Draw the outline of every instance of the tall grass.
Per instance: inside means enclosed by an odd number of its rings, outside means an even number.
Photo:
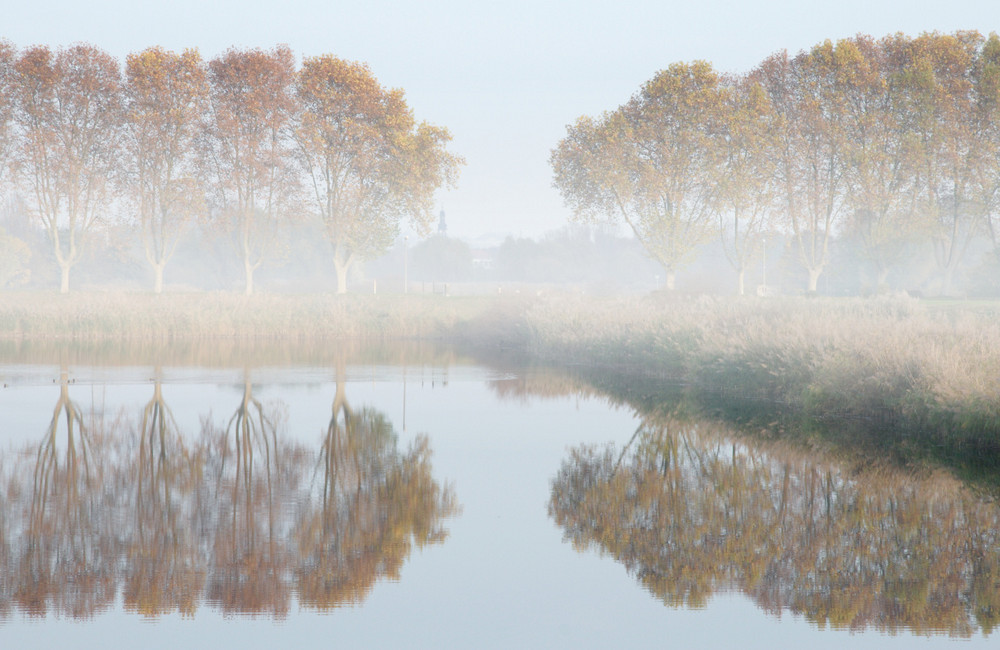
[[[228,293],[177,293],[157,295],[119,292],[115,293],[77,293],[66,295],[51,293],[0,293],[0,339],[90,339],[168,340],[202,338],[271,339],[325,339],[438,338],[453,329],[457,322],[469,319],[485,307],[487,301],[473,298],[451,299],[439,296],[410,296],[256,295],[250,297]]]
[[[673,298],[662,296],[602,298],[567,295],[480,297],[404,296],[262,295],[247,297],[224,293],[161,294],[44,294],[0,293],[0,340],[37,342],[51,339],[120,340],[179,343],[208,339],[306,341],[340,345],[345,341],[411,338],[458,340],[512,350],[541,361],[616,369],[619,373],[669,378],[715,396],[720,404],[747,412],[783,411],[815,418],[867,421],[944,450],[956,443],[1000,453],[1000,306],[930,303],[904,298],[854,299],[793,299]]]
[[[565,299],[537,304],[524,313],[525,327],[531,334],[529,345],[536,356],[563,363],[596,363],[670,377],[711,393],[730,406],[751,411],[786,411],[814,418],[869,421],[882,430],[891,429],[926,446],[971,445],[984,451],[1000,452],[1000,322],[997,309],[949,308],[903,298],[832,300],[743,300],[702,298],[687,300],[630,299],[605,301]]]

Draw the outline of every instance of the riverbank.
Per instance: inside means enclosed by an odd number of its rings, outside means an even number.
[[[72,294],[12,292],[0,294],[0,340],[122,340],[159,342],[193,340],[354,340],[442,338],[459,324],[474,318],[491,304],[491,298],[450,299],[442,296],[338,296],[327,294],[260,294],[249,296],[225,292],[202,292],[153,294],[121,292],[77,292]]]
[[[525,312],[523,325],[531,356],[548,362],[591,367],[586,374],[614,383],[628,376],[646,379],[645,395],[633,396],[654,405],[658,395],[680,384],[701,408],[731,421],[764,428],[782,427],[803,436],[818,434],[827,442],[912,462],[924,459],[949,466],[968,476],[1000,472],[1000,319],[996,303],[958,304],[901,299],[787,299],[766,301],[704,298],[690,299],[649,298],[607,301],[562,300],[536,304]]]
[[[624,377],[664,379],[699,392],[701,402],[731,419],[773,421],[778,417],[832,423],[830,436],[849,429],[866,432],[847,436],[848,445],[865,436],[892,441],[896,449],[914,447],[922,454],[1000,457],[1000,303],[941,303],[902,298],[852,299],[746,299],[657,295],[607,298],[567,295],[471,297],[402,296],[264,295],[247,297],[223,293],[163,294],[44,294],[10,293],[0,295],[0,351],[45,341],[143,341],[152,346],[241,341],[307,341],[334,345],[344,341],[402,339],[458,342],[470,348],[523,355],[541,362]]]

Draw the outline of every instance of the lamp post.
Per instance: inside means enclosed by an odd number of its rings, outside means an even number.
[[[404,294],[408,294],[408,235],[404,237]]]

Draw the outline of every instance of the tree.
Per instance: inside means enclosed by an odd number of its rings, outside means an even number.
[[[818,279],[829,260],[829,244],[843,213],[845,184],[844,159],[845,137],[843,128],[844,116],[842,100],[831,81],[832,45],[828,42],[792,59],[784,51],[767,58],[751,74],[768,92],[772,105],[778,116],[779,152],[777,162],[777,180],[785,216],[792,229],[801,264],[808,273],[807,291],[813,292],[817,289]]]
[[[852,219],[851,228],[862,244],[864,255],[875,268],[877,286],[885,286],[889,271],[905,254],[907,241],[926,231],[927,227],[917,203],[916,175],[921,149],[912,124],[915,114],[907,100],[910,64],[909,37],[894,35],[877,42],[868,37],[860,36],[838,42],[834,50],[835,81],[845,97],[847,148],[845,174]]]
[[[419,279],[434,281],[463,281],[471,277],[472,271],[472,253],[468,244],[458,239],[450,238],[443,234],[435,234],[416,245],[412,250],[412,263],[414,276]]]
[[[127,153],[129,198],[136,202],[145,256],[154,273],[154,293],[162,293],[164,267],[173,255],[185,225],[204,209],[203,195],[197,178],[195,145],[208,92],[207,74],[197,50],[187,50],[180,54],[153,47],[127,57],[125,77],[125,149]]]
[[[720,152],[717,142],[725,96],[720,78],[708,62],[699,61],[692,63],[675,63],[646,83],[627,104],[597,120],[585,116],[567,128],[567,135],[553,151],[549,161],[554,171],[554,184],[580,223],[626,223],[649,255],[659,262],[666,273],[667,288],[673,290],[675,271],[692,256],[696,248],[714,235],[713,195]]]
[[[922,205],[932,224],[935,259],[943,274],[942,293],[950,293],[953,275],[980,226],[985,209],[977,190],[977,181],[987,163],[986,148],[981,145],[989,133],[989,103],[980,102],[975,74],[975,62],[984,39],[976,32],[958,32],[953,35],[923,34],[911,42],[911,72],[914,113],[919,116],[913,127],[923,147],[919,177]]]
[[[14,99],[16,88],[15,64],[17,55],[16,49],[7,41],[0,38],[0,185],[6,180],[10,156],[14,143],[14,134],[12,126],[14,109]]]
[[[0,226],[0,289],[26,283],[30,278],[30,270],[28,266],[31,256],[31,250],[24,241],[7,233],[4,228]]]
[[[24,51],[16,63],[15,122],[22,136],[16,161],[29,189],[27,200],[32,213],[40,220],[48,236],[61,271],[61,293],[69,292],[70,269],[80,260],[85,238],[101,220],[111,197],[111,179],[118,165],[121,107],[119,66],[111,56],[91,45],[81,44],[53,53],[47,47],[37,46]]]
[[[383,253],[397,237],[404,218],[420,233],[426,232],[434,218],[431,211],[434,193],[441,185],[454,183],[461,159],[444,150],[451,137],[446,129],[416,122],[399,89],[384,90],[366,65],[324,55],[305,59],[298,77],[297,94],[302,107],[295,131],[298,159],[305,174],[312,202],[333,248],[333,260],[337,276],[337,294],[346,293],[347,273],[355,261]]]
[[[771,107],[769,99],[761,84],[746,78],[735,80],[728,96],[724,127],[719,143],[724,157],[716,180],[718,187],[715,203],[719,221],[719,230],[726,257],[737,273],[737,289],[739,295],[744,295],[744,280],[745,272],[756,251],[762,247],[763,238],[773,219],[777,194],[776,182],[777,142],[774,136],[777,117]]]
[[[992,241],[995,253],[1000,261],[1000,36],[992,32],[984,44],[979,57],[976,70],[977,86],[980,105],[989,111],[986,124],[987,136],[980,144],[987,148],[980,188],[985,214],[986,229]]]
[[[289,216],[296,189],[296,180],[290,164],[289,152],[290,124],[295,105],[293,91],[295,72],[292,51],[284,45],[268,51],[230,49],[209,63],[209,112],[204,149],[212,178],[217,216],[231,233],[244,266],[246,295],[253,294],[253,272],[270,258],[275,257],[280,248],[282,222]]]

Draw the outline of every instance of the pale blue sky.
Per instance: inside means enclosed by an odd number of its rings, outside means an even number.
[[[367,62],[384,85],[403,88],[418,118],[449,128],[454,135],[453,150],[467,159],[458,188],[440,196],[453,235],[470,238],[492,232],[535,236],[564,224],[569,214],[551,183],[548,155],[574,118],[617,107],[658,70],[677,60],[707,59],[726,72],[744,72],[775,50],[801,50],[821,41],[866,33],[878,37],[892,32],[953,31],[957,29],[1000,30],[1000,0],[843,0],[821,3],[788,0],[664,2],[629,1],[609,2],[520,0],[501,2],[430,0],[424,2],[288,0],[284,2],[185,0],[151,3],[121,0],[36,0],[3,7],[0,35],[20,46],[41,43],[56,46],[87,40],[120,58],[154,44],[177,50],[194,45],[209,59],[230,46],[269,46],[286,42],[299,56],[327,53]]]

